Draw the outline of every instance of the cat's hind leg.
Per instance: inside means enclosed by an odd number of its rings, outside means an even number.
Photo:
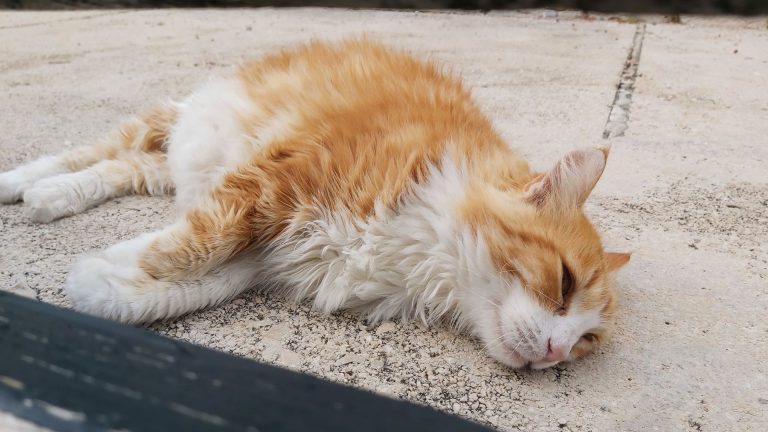
[[[0,203],[11,203],[21,200],[25,191],[33,186],[37,181],[62,174],[79,171],[103,160],[113,159],[119,152],[127,147],[128,142],[135,138],[137,126],[131,121],[122,126],[120,130],[102,142],[86,146],[82,146],[51,156],[44,156],[33,161],[21,165],[12,170],[0,174]]]
[[[54,156],[46,156],[0,174],[0,203],[11,203],[25,198],[32,219],[45,222],[81,211],[118,194],[132,192],[155,193],[169,189],[170,183],[165,166],[164,143],[176,117],[176,109],[168,104],[149,111],[142,116],[126,122],[114,133],[103,141],[94,145],[79,147]],[[137,187],[127,189],[121,186],[127,182]],[[66,202],[70,197],[76,201]],[[131,168],[136,169],[134,173],[129,172]]]
[[[172,189],[164,152],[126,154],[119,159],[101,161],[81,171],[49,177],[38,181],[24,192],[23,199],[28,216],[34,221],[46,223],[59,218],[76,214],[102,203],[112,198],[133,193],[140,193],[152,195],[162,194]]]

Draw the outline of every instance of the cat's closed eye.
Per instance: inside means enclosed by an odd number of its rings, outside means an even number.
[[[570,293],[572,289],[573,279],[572,275],[567,266],[563,262],[562,267],[562,271],[561,290],[562,300],[563,302],[561,308],[564,309],[565,307],[565,302],[569,293]]]

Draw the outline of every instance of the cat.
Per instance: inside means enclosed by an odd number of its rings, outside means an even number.
[[[162,104],[127,122],[103,142],[44,157],[0,175],[0,200],[7,204],[21,199],[31,220],[42,223],[78,213],[114,197],[134,193],[156,195],[174,192],[179,214],[173,224],[76,260],[64,288],[76,310],[128,323],[142,323],[177,316],[222,302],[254,286],[278,291],[298,302],[309,298],[319,311],[358,310],[375,323],[387,319],[417,319],[429,324],[444,322],[478,337],[492,357],[509,367],[543,368],[584,356],[608,338],[618,304],[611,274],[629,260],[629,254],[604,252],[599,236],[581,208],[605,168],[607,148],[587,148],[570,151],[547,172],[537,174],[500,137],[459,79],[437,65],[363,37],[332,43],[317,41],[278,52],[238,67],[230,76],[213,79],[182,102]]]

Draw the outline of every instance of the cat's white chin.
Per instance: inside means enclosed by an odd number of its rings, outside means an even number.
[[[489,350],[490,355],[496,360],[505,365],[514,368],[521,368],[528,367],[532,369],[545,369],[557,365],[563,361],[548,361],[543,359],[533,360],[527,358],[522,354],[505,344],[500,344],[500,346],[493,350]]]
[[[553,361],[547,357],[547,348],[540,346],[537,340],[527,338],[511,342],[507,336],[508,332],[505,332],[501,317],[502,312],[489,313],[489,315],[495,318],[484,323],[483,327],[479,333],[481,339],[485,344],[486,350],[491,357],[501,363],[509,367],[517,369],[520,368],[543,369],[554,366],[564,361],[560,360]],[[521,350],[517,350],[519,346],[529,346],[534,345],[533,349],[529,348]],[[543,351],[544,355],[539,353]]]
[[[501,344],[497,349],[490,352],[491,356],[498,361],[507,366],[514,368],[523,368],[530,364],[530,361],[512,348],[505,345],[506,344]]]
[[[498,319],[491,321],[485,323],[477,334],[485,346],[486,352],[495,360],[506,366],[517,369],[527,367],[532,361],[527,358],[521,353],[517,351],[515,347],[508,344],[501,332],[500,325]]]

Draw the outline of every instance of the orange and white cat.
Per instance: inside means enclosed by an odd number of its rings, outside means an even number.
[[[0,201],[8,203],[22,199],[32,221],[45,222],[80,212],[114,197],[131,193],[160,194],[174,191],[180,215],[172,225],[77,260],[68,277],[65,290],[77,310],[134,324],[176,316],[227,300],[253,286],[279,290],[295,300],[311,299],[317,309],[328,312],[346,308],[363,311],[373,322],[391,318],[418,319],[430,324],[443,319],[480,337],[493,357],[511,367],[546,367],[585,355],[608,336],[617,304],[610,273],[625,263],[630,256],[604,252],[599,236],[582,211],[582,205],[604,170],[607,149],[586,149],[570,152],[543,175],[531,172],[527,163],[504,143],[458,79],[444,73],[434,65],[364,39],[331,44],[315,43],[272,55],[240,67],[231,77],[213,80],[184,101],[160,106],[125,124],[106,141],[37,160],[0,175]]]

